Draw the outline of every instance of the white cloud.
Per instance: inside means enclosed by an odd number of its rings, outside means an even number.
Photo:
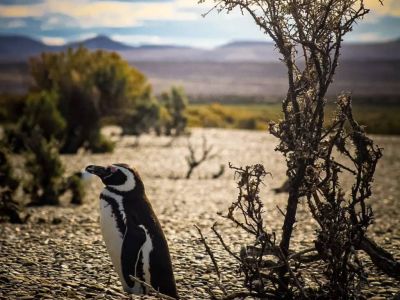
[[[115,34],[117,35],[111,35],[110,37],[114,40],[131,45],[138,46],[144,44],[152,44],[157,45],[166,44],[170,41],[167,39],[163,38],[159,36],[149,35],[121,35]]]
[[[123,2],[105,1],[93,2],[89,0],[72,0],[68,1],[50,0],[46,0],[45,2],[32,5],[0,5],[0,16],[7,17],[43,17],[50,14],[60,14],[69,16],[77,21],[79,25],[86,28],[95,27],[110,27],[114,28],[121,27],[128,27],[140,25],[143,21],[152,20],[164,21],[167,20],[175,21],[180,20],[193,20],[199,18],[201,15],[186,9],[189,7],[194,7],[198,4],[191,0],[191,6],[187,0],[177,0],[169,2],[156,3],[130,2]],[[58,23],[56,19],[56,21],[45,26],[51,26]]]
[[[226,43],[230,41],[230,40],[218,38],[214,39],[210,38],[197,38],[195,39],[189,38],[171,37],[171,38],[154,35],[111,35],[112,39],[129,45],[138,46],[146,44],[157,45],[174,45],[189,46],[208,49],[211,49],[215,47]]]
[[[5,25],[5,27],[10,29],[17,28],[21,28],[26,26],[27,25],[25,21],[16,19],[14,19],[10,21]]]
[[[383,5],[377,0],[366,0],[365,3],[367,8],[371,9],[371,15],[377,15],[381,16],[385,15],[396,16],[400,16],[400,1],[398,0],[385,0],[383,1]]]
[[[64,38],[56,37],[41,37],[42,42],[48,45],[59,46],[66,44],[66,40]]]
[[[93,38],[97,36],[97,34],[95,33],[83,33],[85,34],[80,34],[76,36],[72,37],[74,38],[69,41],[75,41],[73,42],[80,41]]]
[[[40,28],[43,30],[48,30],[60,28],[65,28],[78,27],[78,24],[75,19],[65,15],[59,14],[51,14],[43,17],[43,21],[41,24]]]
[[[214,10],[203,20],[201,14],[205,13],[216,3],[212,0],[208,0],[201,4],[197,4],[197,0],[145,1],[127,1],[105,0],[100,1],[88,0],[43,0],[43,2],[32,4],[0,5],[0,16],[7,20],[3,25],[9,32],[18,31],[12,29],[26,26],[25,21],[18,18],[31,17],[41,21],[40,29],[35,23],[28,34],[34,31],[34,36],[47,35],[54,35],[46,32],[52,30],[63,35],[62,30],[56,30],[68,28],[67,41],[92,37],[96,34],[80,36],[81,32],[101,32],[100,28],[109,28],[103,32],[110,33],[114,29],[144,26],[134,30],[137,35],[112,35],[117,40],[130,44],[172,44],[196,46],[210,48],[228,41],[245,39],[254,40],[262,40],[266,39],[249,15],[241,16],[240,10],[234,10],[228,14]],[[367,7],[371,8],[371,12],[361,23],[378,23],[387,16],[400,16],[400,0],[385,0],[385,5],[381,6],[378,0],[365,0]],[[382,36],[389,36],[386,34],[379,35],[373,33],[357,34],[358,25],[348,39],[363,41],[382,40]],[[147,27],[146,21],[161,21],[148,26],[162,26],[164,20],[172,23],[171,30],[167,32],[162,27],[158,33],[157,27]],[[191,28],[178,28],[174,22],[183,20],[199,21],[188,23]],[[46,38],[48,42],[55,43],[62,43],[61,39]],[[127,31],[122,29],[119,33]]]

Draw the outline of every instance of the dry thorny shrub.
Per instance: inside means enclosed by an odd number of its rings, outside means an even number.
[[[268,224],[264,221],[263,214],[263,202],[259,194],[264,177],[268,174],[265,170],[263,165],[257,164],[252,166],[240,167],[235,167],[230,164],[230,168],[235,170],[235,177],[237,178],[238,196],[229,208],[227,214],[222,216],[252,237],[250,242],[243,246],[237,254],[234,250],[232,246],[227,243],[217,228],[217,224],[212,225],[212,230],[225,251],[235,260],[238,265],[239,272],[242,276],[243,284],[247,291],[228,294],[228,288],[222,284],[223,271],[218,264],[213,251],[198,228],[201,240],[212,260],[220,282],[213,287],[209,287],[209,291],[212,298],[216,298],[215,288],[220,289],[224,295],[224,299],[230,299],[249,296],[260,297],[276,298],[277,292],[285,285],[286,296],[293,295],[301,293],[305,294],[304,287],[304,281],[298,269],[298,262],[302,255],[312,251],[309,249],[300,253],[292,253],[286,257],[279,246],[275,232],[268,230]],[[288,284],[284,284],[279,277],[280,270],[284,265],[289,269]]]
[[[236,169],[245,184],[239,184],[239,196],[226,217],[251,234],[254,240],[250,260],[248,255],[240,256],[228,250],[238,261],[248,295],[274,298],[317,297],[335,299],[357,298],[361,296],[361,287],[366,278],[357,251],[362,249],[379,269],[394,278],[400,279],[400,263],[367,236],[367,228],[373,221],[372,210],[367,202],[371,195],[371,185],[377,163],[382,151],[366,135],[364,129],[353,119],[350,95],[343,94],[338,97],[336,118],[329,125],[325,124],[325,113],[326,95],[339,63],[340,52],[344,36],[352,30],[354,24],[365,16],[369,11],[362,0],[215,0],[214,10],[229,12],[236,9],[251,16],[255,22],[274,42],[288,73],[288,92],[282,103],[284,118],[278,124],[270,123],[270,133],[280,140],[276,150],[282,153],[286,160],[288,183],[288,196],[281,237],[278,243],[274,233],[267,233],[262,226],[262,202],[258,197],[257,190],[261,166],[255,166]],[[315,238],[315,248],[303,253],[293,253],[290,244],[296,219],[298,203],[305,201],[319,226]],[[322,280],[314,278],[314,289],[303,280],[301,271],[313,267],[309,261],[319,261],[324,271]],[[349,192],[343,181],[344,173],[353,177],[353,184]],[[246,220],[243,227],[234,214],[234,210]],[[265,257],[274,255],[275,261]],[[228,248],[221,236],[220,242]]]
[[[364,250],[378,266],[390,276],[399,278],[399,265],[392,256],[367,238],[366,234],[368,226],[374,221],[371,207],[366,202],[371,195],[371,185],[376,166],[382,151],[365,134],[364,130],[353,118],[350,97],[343,94],[338,100],[338,109],[336,117],[330,126],[324,130],[323,138],[315,155],[314,164],[307,166],[300,190],[301,194],[301,201],[306,201],[313,217],[318,225],[314,241],[315,247],[298,252],[290,251],[286,254],[280,245],[275,232],[269,231],[263,217],[263,201],[259,195],[260,187],[267,172],[261,164],[240,168],[231,166],[237,176],[238,196],[229,208],[225,217],[252,237],[251,241],[243,247],[239,253],[235,253],[214,225],[212,230],[225,250],[237,263],[246,292],[231,294],[226,293],[227,287],[220,284],[214,286],[222,290],[225,299],[247,296],[277,298],[319,298],[339,299],[362,298],[361,290],[367,278],[365,274],[361,260],[357,254],[357,250]],[[211,249],[200,231],[201,238],[220,278],[222,272]],[[312,276],[313,284],[307,284],[302,275],[311,271],[313,267],[323,271],[320,278]],[[349,173],[354,180],[350,193],[346,194],[342,187],[345,180],[349,179],[342,173]],[[284,134],[278,126],[272,129],[276,135]],[[210,292],[213,298],[217,298],[211,287]],[[335,157],[341,158],[339,163]]]

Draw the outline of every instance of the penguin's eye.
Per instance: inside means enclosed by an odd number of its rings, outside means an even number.
[[[107,169],[112,173],[115,173],[118,169],[117,168],[113,166],[109,166]]]

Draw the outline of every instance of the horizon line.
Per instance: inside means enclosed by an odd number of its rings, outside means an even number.
[[[223,47],[231,44],[246,43],[273,44],[275,43],[273,41],[256,39],[242,39],[226,41],[219,43],[210,47],[196,45],[196,46],[184,43],[178,43],[180,42],[172,43],[144,42],[132,43],[127,42],[116,39],[106,34],[100,34],[94,35],[90,37],[74,40],[67,41],[60,43],[50,43],[45,41],[46,37],[42,37],[19,34],[6,34],[0,33],[0,37],[17,37],[30,39],[49,47],[61,47],[66,46],[70,44],[77,44],[85,42],[103,37],[115,43],[117,43],[123,46],[134,48],[138,48],[146,46],[161,47],[174,47],[200,49],[213,49]],[[364,44],[382,44],[400,41],[400,36],[399,38],[379,40],[358,40],[344,41],[343,44],[356,44],[360,45]],[[58,38],[54,37],[56,39]]]

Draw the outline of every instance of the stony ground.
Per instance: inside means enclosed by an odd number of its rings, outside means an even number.
[[[209,178],[219,170],[221,164],[233,163],[238,166],[262,162],[273,175],[267,178],[262,194],[266,207],[266,219],[269,227],[278,233],[282,218],[275,206],[283,207],[287,194],[274,194],[271,189],[280,186],[285,179],[285,165],[279,154],[274,152],[275,139],[264,132],[204,129],[194,129],[190,139],[193,144],[200,146],[204,135],[217,156],[200,167],[190,180],[182,179],[186,172],[187,138],[176,139],[171,145],[169,137],[143,136],[137,148],[133,138],[125,138],[119,141],[115,153],[98,155],[81,154],[62,157],[70,173],[92,163],[104,165],[117,162],[129,163],[137,168],[142,175],[149,198],[162,224],[170,246],[178,289],[182,299],[207,299],[207,283],[212,283],[214,277],[210,261],[198,239],[195,224],[204,230],[205,235],[210,235],[209,228],[216,220],[221,224],[221,231],[235,246],[240,247],[246,237],[216,215],[218,211],[224,211],[236,196],[236,189],[232,171],[227,169],[224,175],[216,180]],[[91,298],[100,299],[129,299],[127,295],[123,293],[106,251],[99,229],[98,198],[102,185],[95,180],[88,181],[86,203],[81,206],[46,207],[32,209],[30,223],[23,225],[0,224],[0,299],[58,299],[62,298],[77,299]],[[400,172],[399,137],[374,137],[379,145],[385,148],[383,158],[378,168],[374,191],[373,206],[377,222],[371,227],[370,234],[400,260],[400,203],[398,199],[400,192],[399,182]],[[375,299],[389,299],[400,292],[399,284],[380,273],[367,261],[366,265],[370,282],[364,294]],[[314,227],[304,205],[301,205],[293,241],[296,248],[301,249],[310,245]],[[222,251],[218,251],[216,256],[226,274],[225,282],[235,283],[237,276],[234,269]]]

